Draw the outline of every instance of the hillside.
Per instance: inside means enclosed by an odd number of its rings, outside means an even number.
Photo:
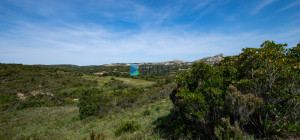
[[[43,67],[26,65],[14,64],[0,64],[1,69],[0,70],[0,75],[1,79],[0,84],[0,94],[11,94],[16,95],[17,93],[21,93],[26,95],[30,95],[35,94],[35,91],[39,91],[48,92],[54,95],[58,91],[62,89],[73,87],[82,86],[89,86],[93,85],[92,81],[85,80],[80,73],[70,71],[61,69],[51,68],[47,68]]]
[[[89,87],[97,84],[92,81],[84,79],[80,73],[62,69],[41,67],[39,66],[35,66],[16,64],[0,64],[0,104],[0,108],[19,101],[20,100],[24,100],[33,96],[47,96],[52,97],[56,94],[63,89],[66,89],[76,87]]]

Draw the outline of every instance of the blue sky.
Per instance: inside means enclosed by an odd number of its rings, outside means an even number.
[[[300,40],[300,0],[176,0],[63,0],[0,0],[0,63],[47,64],[97,65],[120,62],[152,62],[169,61],[175,59],[189,61],[222,53],[226,55],[235,55],[241,53],[241,49],[245,47],[258,47],[264,40],[273,40],[277,43],[287,43],[289,47],[294,47]]]

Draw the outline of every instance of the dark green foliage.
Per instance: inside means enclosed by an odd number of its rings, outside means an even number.
[[[115,134],[116,136],[120,136],[122,134],[127,132],[131,132],[131,133],[139,129],[140,127],[140,125],[134,121],[124,121],[126,122],[122,122],[120,126],[116,129]]]
[[[1,104],[13,101],[17,99],[17,96],[16,95],[6,94],[0,94],[0,104]]]
[[[259,137],[269,137],[273,135],[290,132],[294,132],[299,134],[300,106],[299,63],[299,44],[295,47],[287,49],[285,44],[276,44],[273,42],[267,41],[262,44],[260,48],[247,48],[239,55],[227,58],[214,66],[208,65],[203,62],[194,64],[191,71],[183,73],[176,79],[178,86],[170,96],[174,104],[178,108],[180,116],[183,118],[184,124],[189,126],[190,130],[195,138],[201,137],[220,138],[235,138],[240,139],[245,133],[249,133]]]
[[[174,84],[166,85],[159,87],[152,87],[149,89],[145,90],[142,88],[140,88],[124,85],[122,81],[118,80],[111,80],[103,85],[104,90],[96,88],[92,88],[88,89],[83,92],[81,97],[79,100],[79,108],[80,118],[83,119],[89,116],[102,116],[112,112],[118,111],[119,110],[154,102],[168,97],[174,87]]]
[[[163,139],[191,139],[191,133],[194,131],[192,125],[189,125],[185,122],[180,114],[179,110],[176,108],[174,109],[172,109],[169,115],[162,117],[158,118],[157,120],[153,122],[156,127],[154,130],[155,130],[155,133],[159,133]]]
[[[0,94],[0,110],[4,110],[8,108],[11,104],[13,104],[18,101],[17,96],[12,94]]]
[[[79,115],[80,119],[83,119],[89,116],[96,115],[101,115],[106,114],[110,107],[109,101],[110,102],[111,99],[106,95],[102,93],[102,90],[95,88],[90,88],[92,89],[87,89],[82,92],[82,95],[80,99],[79,100],[79,105],[78,103],[79,109]]]

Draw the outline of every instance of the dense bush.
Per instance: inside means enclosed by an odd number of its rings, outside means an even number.
[[[82,94],[81,98],[79,100],[79,105],[78,103],[79,109],[79,115],[80,119],[86,118],[86,117],[94,115],[101,115],[106,114],[110,107],[111,107],[109,103],[110,103],[111,99],[108,95],[105,94],[104,95],[102,90],[95,88],[91,88],[83,91]]]
[[[215,66],[209,65],[203,62],[194,64],[191,71],[183,73],[176,79],[178,86],[170,96],[174,104],[179,111],[186,125],[189,125],[194,137],[219,138],[240,138],[244,135],[250,134],[259,137],[269,137],[286,133],[294,132],[299,134],[300,130],[299,124],[300,122],[300,99],[299,68],[300,44],[292,48],[286,48],[287,44],[275,44],[274,42],[267,41],[262,44],[260,48],[245,48],[242,53],[236,56],[228,57]]]
[[[140,125],[134,121],[124,121],[126,122],[122,122],[120,126],[116,129],[115,134],[116,136],[120,136],[122,134],[127,132],[131,132],[131,133],[139,129],[140,127]]]

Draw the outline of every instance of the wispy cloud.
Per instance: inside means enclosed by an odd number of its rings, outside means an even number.
[[[50,29],[45,25],[31,24],[25,28],[14,29],[4,35],[0,35],[1,47],[6,48],[2,49],[0,61],[11,62],[16,62],[34,64],[48,64],[67,63],[83,65],[100,64],[116,62],[151,62],[166,61],[174,59],[181,59],[187,61],[192,61],[202,57],[214,55],[220,53],[224,53],[228,55],[238,54],[243,47],[256,47],[265,40],[271,39],[275,39],[281,43],[288,43],[295,39],[300,34],[300,30],[296,30],[283,34],[262,34],[259,32],[254,32],[234,34],[213,33],[205,34],[200,34],[197,32],[184,32],[177,30],[172,31],[164,30],[145,31],[133,34],[128,32],[120,32],[108,30],[98,25],[92,26],[77,26],[71,25],[64,28],[55,27]],[[291,40],[283,40],[288,37]]]
[[[300,1],[299,0],[294,2],[293,2],[287,5],[279,10],[280,12],[282,11],[289,10],[287,9],[293,8],[300,5]]]
[[[271,4],[275,2],[277,0],[263,0],[257,5],[255,5],[257,6],[253,9],[252,14],[256,14],[260,12],[262,9]]]
[[[195,4],[194,10],[196,10],[200,8],[202,8],[206,6],[213,1],[211,0],[204,0],[200,1],[196,1],[198,2]]]
[[[291,13],[289,18],[281,17],[285,21],[281,21],[276,22],[277,25],[266,24],[262,24],[261,21],[253,18],[258,16],[265,11],[264,8],[271,7],[275,0],[264,0],[253,10],[257,16],[247,16],[249,3],[226,0],[212,1],[208,0],[194,1],[188,1],[180,0],[172,2],[158,1],[138,1],[130,0],[126,1],[108,0],[98,1],[94,0],[70,2],[71,1],[45,1],[45,3],[32,1],[19,1],[15,0],[9,1],[3,0],[0,5],[0,20],[4,21],[0,23],[0,62],[11,63],[38,64],[73,64],[84,65],[101,64],[119,62],[151,62],[168,61],[174,59],[181,59],[187,61],[193,61],[196,59],[221,53],[228,55],[234,55],[240,53],[242,48],[247,47],[258,47],[264,40],[274,40],[278,43],[287,43],[291,46],[295,46],[299,39],[300,33],[298,21],[289,20],[297,16],[296,13]],[[275,16],[268,17],[273,20],[280,18]],[[265,27],[272,25],[275,28],[269,29]],[[294,5],[285,7],[291,8],[296,6]]]

